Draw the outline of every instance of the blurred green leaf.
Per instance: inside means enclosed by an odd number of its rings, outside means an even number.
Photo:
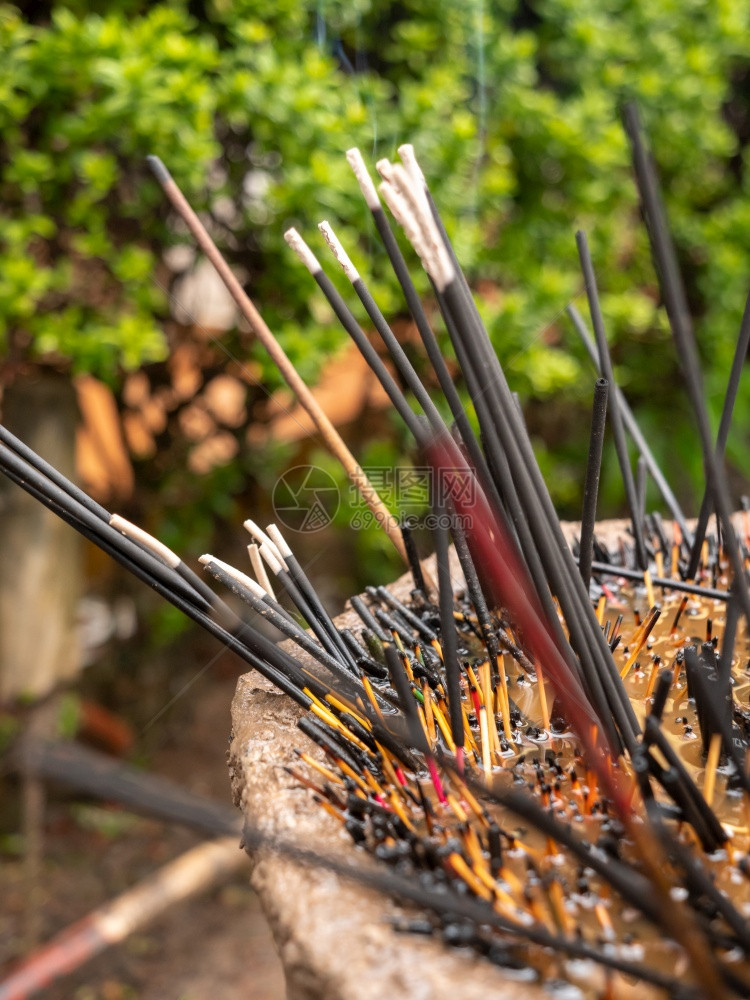
[[[663,455],[667,473],[684,480],[694,433],[676,399],[678,380],[618,115],[622,98],[636,96],[649,129],[696,321],[710,404],[718,412],[749,275],[750,10],[747,5],[697,0],[542,0],[529,4],[410,0],[328,0],[320,4],[264,0],[88,3],[49,3],[50,16],[24,17],[10,4],[0,8],[0,344],[27,358],[98,375],[114,385],[129,369],[165,357],[168,301],[154,281],[165,282],[165,248],[186,238],[144,165],[146,154],[159,154],[211,229],[304,378],[314,383],[324,363],[346,341],[330,309],[283,242],[282,231],[293,224],[303,232],[350,301],[351,291],[331,266],[314,224],[330,219],[389,317],[404,312],[403,300],[342,153],[357,144],[371,163],[413,141],[460,260],[477,290],[478,305],[513,386],[541,425],[554,397],[570,401],[579,417],[548,442],[545,460],[555,498],[574,516],[580,499],[569,485],[586,453],[585,401],[593,378],[562,312],[568,301],[584,307],[573,233],[580,226],[589,236],[618,374],[644,425],[669,426],[675,443]],[[750,419],[750,405],[740,399],[729,455],[741,465]],[[269,392],[281,379],[256,343],[248,349]],[[622,496],[615,476],[604,483],[602,510],[612,512]],[[430,294],[424,275],[414,272],[419,292]]]

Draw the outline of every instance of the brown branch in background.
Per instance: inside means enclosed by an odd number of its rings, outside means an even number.
[[[58,979],[74,971],[91,958],[125,939],[135,931],[155,919],[172,905],[224,882],[248,862],[246,856],[238,847],[237,836],[232,836],[200,844],[181,855],[141,881],[137,885],[70,926],[24,960],[0,984],[0,1000],[25,1000],[45,988]]]

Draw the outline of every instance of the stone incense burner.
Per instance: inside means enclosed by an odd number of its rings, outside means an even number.
[[[404,911],[396,902],[325,871],[303,867],[266,849],[248,850],[253,865],[251,879],[269,923],[285,972],[289,1000],[449,1000],[460,994],[463,1000],[486,1000],[490,997],[536,1000],[550,997],[539,985],[518,981],[509,971],[497,968],[468,949],[449,949],[434,938],[399,932],[391,924]],[[282,768],[295,762],[294,747],[323,755],[295,726],[301,711],[255,672],[240,676],[231,710],[232,726],[229,766],[234,800],[249,825],[270,836],[362,865],[379,863],[354,846],[349,836]],[[611,541],[624,532],[627,522],[613,521],[600,524],[596,537]],[[389,588],[396,597],[406,598],[414,584],[407,573]],[[348,605],[335,624],[354,629],[361,627],[358,618]],[[463,588],[463,577],[454,559],[453,576],[455,590]],[[315,662],[290,643],[287,647],[309,667]],[[563,525],[570,539],[578,525]],[[433,560],[427,560],[427,566],[434,575]]]

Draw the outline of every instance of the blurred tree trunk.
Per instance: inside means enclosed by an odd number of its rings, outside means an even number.
[[[78,675],[80,660],[75,622],[76,606],[82,587],[82,565],[80,539],[72,529],[14,484],[0,476],[0,704],[20,699],[36,701],[43,698],[60,684]],[[17,378],[3,391],[2,416],[4,425],[70,479],[74,477],[76,428],[78,420],[76,396],[70,380],[51,372],[38,369],[32,373]]]

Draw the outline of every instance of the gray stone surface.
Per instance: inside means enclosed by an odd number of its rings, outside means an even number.
[[[394,932],[388,922],[401,911],[394,902],[326,872],[307,870],[264,849],[250,853],[253,864],[252,881],[267,917],[286,973],[289,1000],[436,1000],[506,998],[517,1000],[541,1000],[549,995],[538,986],[517,982],[472,952],[444,948],[438,941]],[[319,754],[294,724],[301,712],[255,672],[240,677],[232,708],[233,731],[229,757],[234,800],[250,825],[268,834],[360,865],[373,863],[363,851],[356,848],[339,824],[313,803],[309,792],[296,786],[282,766],[294,762],[293,747]],[[628,521],[601,522],[597,536],[612,542],[625,531]],[[396,595],[407,596],[412,583],[407,575],[390,587]],[[359,618],[347,607],[337,623],[359,629]],[[569,540],[579,526],[567,522],[563,527]],[[464,583],[457,566],[453,567],[456,590]],[[434,578],[434,566],[426,562]]]

